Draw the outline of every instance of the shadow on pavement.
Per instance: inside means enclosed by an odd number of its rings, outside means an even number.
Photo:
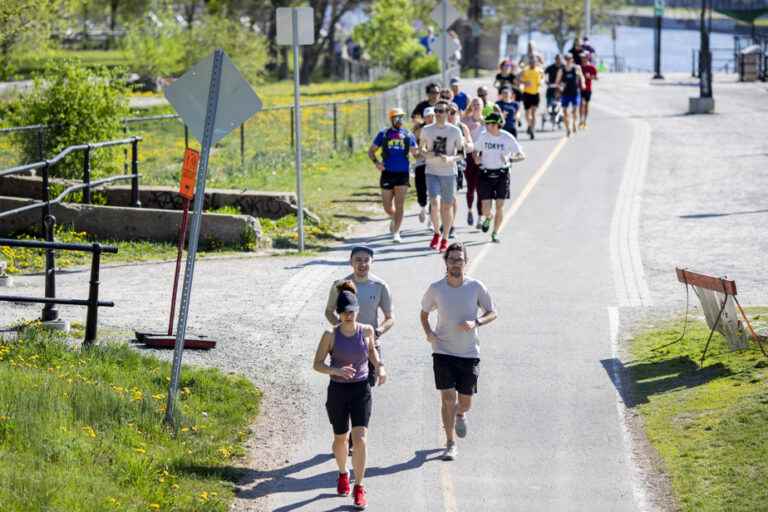
[[[257,480],[264,480],[251,489],[243,490],[237,493],[240,499],[256,499],[272,494],[284,492],[290,493],[317,490],[335,490],[337,471],[328,471],[305,478],[295,478],[288,476],[334,459],[331,454],[319,454],[305,461],[271,471],[264,472],[239,468],[195,468],[191,470],[196,474],[215,475],[229,475],[226,479],[232,481],[234,477],[239,477],[234,481],[239,481],[241,486],[246,486]],[[403,462],[383,467],[375,466],[366,469],[366,478],[391,475],[404,471],[419,469],[426,462],[442,460],[438,457],[429,457],[435,454],[441,453],[442,449],[416,450],[412,458]],[[334,492],[323,492],[315,496],[274,509],[274,512],[286,512],[299,509],[311,503],[328,498],[341,498]],[[352,510],[351,505],[333,508],[328,510]],[[342,499],[351,499],[347,497]]]
[[[720,363],[700,368],[698,364],[687,356],[680,356],[665,360],[639,363],[630,362],[625,365],[621,360],[614,358],[601,360],[602,365],[621,397],[626,407],[631,408],[641,404],[647,403],[650,396],[681,388],[692,388],[716,379],[731,376],[732,371]]]
[[[718,217],[722,217],[738,215],[746,215],[768,213],[768,209],[760,209],[760,210],[728,212],[706,213],[692,214],[680,215],[679,218],[684,219],[697,219]]]

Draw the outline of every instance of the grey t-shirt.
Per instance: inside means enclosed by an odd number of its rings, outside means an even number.
[[[434,123],[423,127],[420,134],[420,144],[426,146],[427,151],[433,152],[437,156],[430,155],[426,157],[426,174],[448,176],[455,175],[457,171],[456,162],[443,162],[439,157],[440,155],[455,156],[461,152],[464,144],[462,131],[457,127],[448,123],[441,127]]]
[[[359,323],[371,325],[375,328],[379,326],[378,317],[378,310],[380,309],[386,314],[391,314],[392,310],[392,305],[390,293],[388,286],[383,280],[376,276],[369,273],[367,281],[363,282],[354,281],[357,289],[357,296],[360,307],[358,318]],[[335,310],[338,294],[337,285],[346,280],[354,280],[354,274],[350,274],[341,280],[334,282],[329,293],[327,305],[328,309]]]
[[[491,297],[483,283],[477,280],[466,277],[460,287],[453,287],[448,284],[447,276],[439,281],[432,283],[426,292],[422,300],[422,310],[427,313],[437,310],[438,314],[438,320],[435,333],[439,341],[432,343],[434,353],[443,354],[467,358],[479,358],[479,340],[477,327],[470,331],[466,332],[459,330],[458,325],[465,321],[474,321],[478,316],[478,309],[487,312],[494,311],[494,305]]]

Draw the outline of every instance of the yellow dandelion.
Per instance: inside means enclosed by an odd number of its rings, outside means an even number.
[[[201,500],[203,501],[207,501],[209,500],[209,496],[207,492],[205,491],[204,491],[198,495]]]
[[[160,509],[160,505],[156,503],[151,503],[150,505],[149,503],[149,508],[153,510],[158,510]]]
[[[145,454],[146,452],[147,451],[143,448],[139,447],[138,448],[134,448],[134,451],[140,454]]]

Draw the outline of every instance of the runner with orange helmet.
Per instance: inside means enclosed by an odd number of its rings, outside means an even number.
[[[369,157],[380,172],[380,186],[382,190],[383,207],[390,219],[389,229],[394,243],[401,243],[400,228],[403,220],[405,199],[409,185],[409,156],[418,156],[417,142],[413,134],[403,127],[405,112],[399,108],[393,108],[388,111],[388,116],[391,126],[380,131],[373,140],[368,152]],[[378,160],[377,153],[380,148],[382,153],[382,160]]]

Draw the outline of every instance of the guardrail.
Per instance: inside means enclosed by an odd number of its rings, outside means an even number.
[[[85,342],[90,343],[95,339],[96,331],[95,323],[97,315],[95,308],[106,304],[98,304],[98,281],[100,258],[101,252],[117,252],[116,248],[96,244],[90,245],[64,244],[54,241],[56,220],[52,213],[52,206],[61,203],[66,196],[78,190],[84,190],[83,203],[91,203],[91,190],[116,181],[131,180],[132,184],[131,199],[131,206],[139,207],[138,143],[142,137],[131,137],[126,139],[71,146],[62,151],[52,159],[14,167],[0,172],[0,178],[33,170],[42,170],[41,191],[42,202],[36,203],[5,211],[0,213],[0,219],[38,208],[42,209],[42,230],[46,242],[0,239],[0,245],[15,247],[33,247],[45,249],[45,298],[35,299],[28,299],[17,297],[0,297],[0,301],[27,302],[35,302],[44,303],[41,319],[45,321],[53,321],[59,319],[54,304],[89,305]],[[88,302],[56,298],[55,250],[75,250],[92,252],[91,285],[97,299],[89,298]],[[93,181],[90,175],[90,150],[120,145],[131,145],[133,154],[131,174],[108,177]],[[75,151],[85,151],[83,174],[83,183],[70,186],[63,191],[54,199],[50,199],[50,168]]]
[[[15,247],[38,248],[46,250],[46,260],[48,264],[48,254],[52,258],[53,250],[77,251],[88,252],[92,254],[91,262],[89,294],[87,299],[63,299],[55,297],[55,270],[53,265],[46,268],[46,297],[0,296],[0,301],[11,302],[44,303],[42,321],[55,320],[58,316],[54,306],[57,304],[87,306],[86,325],[83,343],[88,346],[95,341],[97,336],[98,307],[114,307],[114,301],[99,301],[99,294],[100,258],[102,253],[117,253],[118,249],[112,246],[103,246],[97,243],[88,245],[84,244],[70,244],[47,241],[43,242],[26,240],[0,239],[0,246]],[[49,296],[49,281],[52,281],[53,296]]]

